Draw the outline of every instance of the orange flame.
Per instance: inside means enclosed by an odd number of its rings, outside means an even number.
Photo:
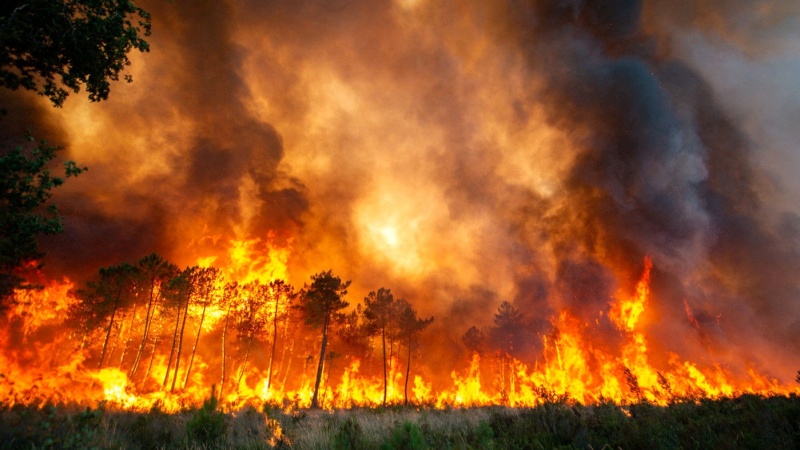
[[[96,369],[97,342],[64,332],[47,332],[50,327],[63,327],[63,315],[76,300],[70,293],[75,288],[71,281],[49,283],[43,290],[19,292],[20,303],[11,309],[0,330],[3,346],[0,356],[0,399],[7,403],[35,404],[56,400],[92,403],[102,401],[123,409],[145,410],[157,405],[166,410],[177,410],[188,404],[199,404],[214,384],[221,387],[223,403],[234,409],[249,402],[278,404],[288,409],[308,407],[311,402],[316,336],[302,331],[302,324],[291,320],[287,301],[265,314],[266,332],[256,336],[237,333],[243,303],[222,303],[228,281],[235,279],[265,283],[286,276],[291,246],[277,247],[269,237],[265,243],[256,239],[231,242],[230,263],[213,289],[214,304],[208,308],[202,330],[198,330],[201,312],[196,305],[188,310],[187,329],[184,346],[188,347],[193,335],[202,344],[193,359],[190,375],[186,377],[188,355],[183,354],[178,378],[186,378],[185,386],[173,392],[163,387],[169,361],[169,346],[174,319],[157,317],[152,341],[146,341],[143,368],[134,380],[127,369],[136,346],[130,338],[144,323],[144,308],[135,308],[113,332],[115,336],[107,367]],[[623,338],[618,349],[607,349],[592,342],[591,327],[563,309],[552,321],[554,332],[542,337],[544,351],[533,366],[511,357],[473,354],[465,371],[451,370],[449,384],[427,377],[424,366],[410,381],[410,400],[422,404],[464,406],[503,404],[514,406],[530,406],[558,398],[587,404],[610,400],[622,404],[645,400],[664,405],[678,398],[719,397],[749,393],[785,395],[800,390],[781,384],[749,369],[747,379],[738,379],[718,364],[703,366],[671,353],[666,367],[656,368],[649,360],[648,336],[643,318],[650,299],[651,260],[646,257],[642,274],[632,296],[620,291],[606,313]],[[320,401],[325,408],[381,405],[383,397],[382,365],[353,356],[345,365],[338,358],[326,361]],[[405,364],[390,342],[389,370],[386,388],[388,403],[404,402]],[[273,354],[268,344],[275,338],[281,343]],[[266,365],[270,357],[274,363],[271,377]],[[685,305],[690,322],[695,317]],[[222,334],[226,335],[223,354]],[[224,369],[225,381],[220,385]]]

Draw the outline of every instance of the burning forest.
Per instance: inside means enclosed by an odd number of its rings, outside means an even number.
[[[5,156],[27,133],[64,148],[58,155],[77,162],[70,179],[53,191],[64,232],[40,237],[43,254],[13,269],[25,281],[5,299],[0,328],[0,402],[10,406],[65,402],[147,412],[155,406],[171,412],[202,403],[211,391],[227,409],[268,404],[286,410],[411,404],[437,407],[502,405],[525,408],[556,400],[580,404],[669,404],[679,399],[722,399],[749,394],[783,396],[800,393],[795,377],[800,369],[800,237],[797,132],[797,4],[787,1],[457,1],[236,1],[157,2],[140,1],[149,53],[131,52],[123,71],[134,83],[112,83],[110,95],[65,92],[58,102],[20,87],[0,91],[0,138]],[[23,1],[0,19],[7,30],[26,12]]]

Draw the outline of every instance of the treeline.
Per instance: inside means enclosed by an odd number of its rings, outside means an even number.
[[[94,279],[72,293],[76,300],[68,311],[68,323],[84,346],[95,352],[96,368],[116,367],[127,372],[129,380],[140,390],[181,391],[191,385],[199,349],[205,349],[208,360],[219,359],[217,368],[208,372],[219,374],[219,381],[204,379],[208,383],[219,384],[221,396],[230,388],[239,389],[256,352],[266,357],[266,391],[275,385],[275,377],[282,376],[282,387],[292,372],[292,363],[300,356],[306,369],[316,362],[311,407],[320,407],[320,385],[336,357],[365,358],[380,347],[383,377],[383,404],[387,402],[389,364],[405,349],[405,375],[404,402],[408,404],[408,380],[419,335],[434,319],[419,317],[412,304],[402,298],[395,298],[389,289],[382,288],[372,292],[348,314],[344,312],[350,305],[345,298],[350,284],[328,271],[317,273],[299,290],[283,280],[240,282],[230,279],[219,268],[194,266],[181,269],[158,255],[152,253],[136,262],[101,268]],[[164,370],[156,378],[155,370]]]

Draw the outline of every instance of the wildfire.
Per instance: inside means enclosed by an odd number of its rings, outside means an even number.
[[[232,263],[195,304],[187,310],[185,346],[202,343],[192,354],[182,353],[180,366],[167,345],[170,340],[170,314],[153,317],[151,337],[146,340],[139,370],[131,369],[137,341],[146,320],[144,290],[140,290],[141,304],[131,304],[110,332],[105,368],[96,368],[99,341],[74,333],[49,333],[50,328],[67,326],[57,318],[78,301],[73,282],[49,283],[43,290],[20,292],[21,302],[8,314],[2,330],[5,344],[0,359],[3,368],[0,395],[6,403],[37,403],[54,400],[87,403],[102,401],[121,408],[143,410],[156,406],[173,411],[187,404],[199,404],[215,384],[225,404],[233,408],[249,402],[267,402],[289,408],[303,408],[311,405],[314,363],[310,355],[317,340],[296,320],[288,306],[292,294],[273,282],[286,273],[291,247],[276,248],[267,240],[268,250],[257,256],[258,240],[232,242],[230,253]],[[736,379],[720,365],[702,366],[670,353],[668,367],[656,368],[649,361],[648,337],[640,319],[650,300],[651,260],[646,257],[642,274],[631,296],[621,292],[606,313],[622,335],[621,346],[615,350],[593,344],[590,326],[563,309],[552,321],[552,332],[542,337],[543,351],[533,366],[506,355],[473,354],[462,376],[456,368],[450,375],[450,387],[414,373],[410,401],[440,407],[502,404],[527,407],[550,400],[561,399],[588,404],[609,400],[621,404],[645,400],[662,405],[680,398],[714,398],[750,392],[761,394],[786,394],[798,391],[749,370],[749,380]],[[383,398],[383,381],[373,361],[334,352],[326,361],[320,403],[328,408],[381,405]],[[404,363],[391,342],[387,379],[387,402],[403,402]],[[165,283],[153,290],[159,301],[169,303],[169,285]],[[268,304],[264,310],[248,310],[259,295]],[[241,274],[244,284],[231,284],[230,277]],[[22,330],[22,340],[13,337],[15,330]],[[171,377],[181,381],[174,390]]]
[[[796,104],[783,101],[796,67],[774,40],[783,10],[740,1],[728,11],[669,7],[670,2],[449,2],[397,0],[390,2],[344,2],[331,8],[292,2],[153,2],[152,51],[130,67],[137,81],[101,108],[76,98],[54,112],[36,103],[40,96],[10,94],[2,105],[3,140],[11,140],[17,121],[68,148],[69,156],[92,170],[54,196],[64,216],[64,239],[41,243],[56,270],[96,271],[92,279],[29,280],[43,289],[18,291],[0,318],[0,403],[105,402],[125,409],[175,409],[199,404],[213,391],[225,408],[265,402],[284,408],[372,406],[408,402],[439,407],[489,405],[530,406],[550,401],[660,404],[743,394],[784,395],[800,392],[786,372],[796,351],[799,241],[792,142]],[[309,284],[298,273],[329,270],[345,272],[347,297],[315,324],[313,307],[303,308]],[[385,283],[406,298],[383,325],[367,327],[363,295]],[[734,89],[763,79],[762,67],[784,74],[755,89]],[[753,16],[757,26],[739,20]]]

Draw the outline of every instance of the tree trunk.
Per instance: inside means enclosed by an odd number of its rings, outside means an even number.
[[[149,296],[148,307],[146,311],[145,323],[142,340],[132,367],[129,374],[129,378],[133,379],[141,359],[146,343],[150,326],[151,325],[154,303],[155,277],[151,278],[151,286]]]
[[[282,347],[281,362],[280,361],[279,373],[283,373],[282,382],[282,386],[286,387],[286,380],[291,368],[295,342],[295,331],[297,327],[296,323],[292,328],[293,333],[289,333],[290,320],[285,318],[284,334],[286,341]],[[287,360],[287,349],[288,351],[288,363]]]
[[[98,370],[102,368],[103,361],[104,361],[111,332],[115,318],[116,313],[118,308],[119,301],[121,294],[121,290],[117,295],[115,301],[114,306],[111,317],[109,323],[102,350],[100,360],[98,364]]]
[[[237,393],[243,377],[245,373],[251,349],[253,338],[254,337],[250,336],[247,347],[244,360],[242,366],[240,370],[240,374],[237,381]]]
[[[168,383],[169,378],[170,368],[171,367],[177,340],[178,332],[181,316],[181,311],[179,308],[177,311],[175,328],[173,336],[173,340],[171,346],[170,355],[166,367],[166,371],[164,380],[162,386],[165,390]]]
[[[383,391],[383,406],[386,407],[387,397],[387,369],[386,342],[386,338],[385,327],[381,329],[382,343],[383,365],[384,390]]]
[[[117,349],[123,333],[124,329],[123,325],[119,325],[120,319],[118,318],[115,320],[120,329],[117,332],[113,340],[110,344],[109,348],[107,352],[107,360],[110,360]],[[106,364],[109,365],[108,361]]]
[[[408,344],[407,367],[405,376],[404,399],[404,406],[408,407],[408,386],[410,371],[411,354],[412,338],[410,334],[409,336]]]
[[[276,347],[277,336],[278,326],[277,321],[278,323],[278,307],[279,299],[276,298],[275,303],[275,307],[273,321],[273,336],[272,345],[268,368],[267,391],[269,391],[271,387],[271,383],[273,368],[273,363],[275,355]]]
[[[193,365],[193,361],[195,356],[201,332],[205,314],[208,303],[207,298],[204,304],[199,323],[195,342],[193,346],[192,352],[189,363],[187,367],[186,373],[183,385],[183,390],[187,387],[191,370]]]
[[[153,346],[149,361],[148,367],[144,376],[143,381],[146,382],[151,372],[152,367],[154,359],[156,349],[159,339],[157,336],[154,340]]]
[[[327,331],[330,314],[329,312],[325,317],[322,330],[322,339],[319,359],[313,395],[312,397],[311,408],[319,408],[318,397],[318,393],[324,366],[324,360],[327,342]]]
[[[321,396],[323,405],[325,399],[327,395],[328,389],[330,388],[330,384],[331,374],[334,368],[334,355],[329,358],[329,364],[323,368],[323,375],[326,370],[328,375],[324,375],[322,381],[322,389],[321,387],[322,394]]]
[[[182,345],[184,338],[184,334],[186,322],[188,315],[189,303],[191,298],[191,294],[187,295],[182,324],[178,344],[178,348],[175,363],[175,369],[173,373],[173,379],[171,387],[170,392],[174,392],[178,374],[179,370],[180,359],[182,350]]]
[[[221,367],[222,371],[220,389],[220,398],[222,398],[224,390],[226,378],[226,335],[229,322],[231,305],[229,305],[226,314],[225,322],[222,333],[222,358]]]
[[[120,360],[119,367],[122,368],[124,361],[125,357],[127,354],[129,348],[134,327],[136,314],[137,305],[138,304],[134,303],[130,322],[126,338],[125,339],[125,344]]]

